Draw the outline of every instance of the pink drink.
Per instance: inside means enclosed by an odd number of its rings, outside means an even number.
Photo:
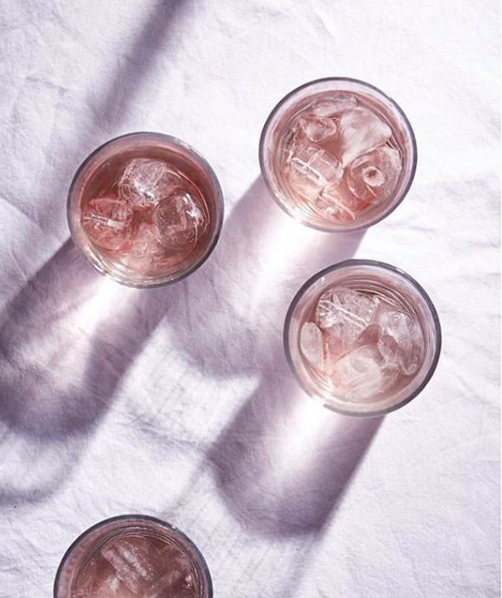
[[[175,528],[157,519],[140,516],[124,516],[107,520],[91,528],[76,540],[64,557],[57,574],[54,589],[54,598],[212,598],[211,578],[203,557],[190,540]]]
[[[391,411],[406,404],[422,390],[432,376],[439,356],[441,340],[439,320],[433,305],[423,289],[406,274],[388,265],[373,261],[352,260],[331,267],[317,274],[304,285],[291,304],[286,320],[285,335],[285,348],[291,366],[300,383],[308,393],[322,400],[326,406],[336,411],[351,415],[377,415]]]
[[[109,142],[94,152],[84,163],[75,176],[70,191],[68,209],[70,227],[74,240],[95,267],[122,283],[134,286],[155,286],[175,281],[188,275],[206,259],[216,243],[221,226],[223,211],[221,190],[214,173],[204,159],[184,143],[162,134],[139,133],[124,136]]]
[[[394,209],[407,193],[413,179],[416,163],[416,148],[412,129],[403,113],[393,101],[370,85],[349,79],[326,79],[304,85],[284,98],[272,112],[263,130],[260,148],[260,156],[262,172],[272,194],[282,208],[303,223],[322,230],[335,231],[352,230],[369,226],[381,219]]]

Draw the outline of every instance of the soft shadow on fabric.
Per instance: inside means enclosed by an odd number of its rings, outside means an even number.
[[[78,253],[68,240],[60,249],[32,278],[0,315],[0,419],[2,435],[0,444],[5,459],[14,459],[23,453],[30,464],[23,476],[16,477],[7,467],[0,469],[0,501],[16,502],[41,499],[55,491],[69,476],[84,445],[84,438],[108,408],[124,375],[165,312],[165,303],[159,291],[150,291],[146,294],[119,286],[101,277]],[[49,195],[60,199],[57,209],[65,212],[65,198],[71,177],[78,164],[71,164],[66,155],[75,155],[75,147],[88,151],[103,141],[103,122],[114,133],[127,113],[184,4],[183,0],[156,3],[139,31],[126,59],[103,90],[96,104],[95,117],[85,129],[76,132],[71,153],[60,142],[53,145],[59,147],[58,172],[47,172],[45,177],[52,187]],[[44,226],[45,218],[54,218],[53,202],[47,201],[39,225]]]
[[[52,454],[51,444],[58,443],[62,479],[72,468],[83,437],[92,429],[107,410],[125,375],[147,340],[167,311],[161,290],[142,291],[123,287],[97,273],[86,261],[70,240],[64,245],[8,306],[0,318],[0,376],[2,383],[0,394],[0,421],[8,428],[2,439],[4,451],[15,444],[15,438],[23,437],[26,452],[36,447],[37,470],[44,472],[43,462],[45,454]],[[3,494],[15,495],[14,491],[7,492],[7,484],[3,479],[0,484],[0,501]],[[32,499],[37,493],[36,488],[32,488]]]
[[[355,471],[379,426],[380,420],[353,420],[322,410],[316,425],[302,425],[310,416],[311,400],[300,390],[286,364],[282,342],[282,327],[288,306],[298,288],[312,275],[323,267],[353,257],[364,233],[336,235],[314,231],[307,232],[275,205],[261,177],[256,180],[231,213],[217,248],[206,265],[186,281],[169,289],[170,325],[173,333],[172,340],[181,350],[186,351],[207,380],[219,380],[226,385],[235,377],[254,377],[257,381],[256,389],[210,448],[208,456],[222,498],[237,519],[266,535],[283,536],[313,533],[323,526]],[[197,400],[215,401],[217,397],[205,396]],[[194,341],[194,328],[202,331]]]

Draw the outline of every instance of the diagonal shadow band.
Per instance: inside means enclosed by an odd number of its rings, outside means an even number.
[[[124,60],[118,68],[114,77],[114,84],[108,88],[108,92],[100,99],[100,120],[107,123],[112,130],[123,121],[124,115],[130,107],[134,105],[136,99],[151,71],[155,56],[162,47],[169,34],[176,26],[176,21],[187,4],[187,0],[157,0],[148,18],[140,30]]]
[[[137,107],[140,93],[147,83],[156,63],[160,60],[167,60],[169,46],[177,41],[173,33],[179,32],[178,23],[189,4],[188,0],[156,0],[146,14],[145,23],[139,23],[129,45],[117,48],[116,66],[111,78],[105,80],[102,87],[96,87],[96,82],[86,90],[85,107],[86,120],[84,126],[73,132],[74,123],[72,115],[71,123],[67,123],[64,118],[56,118],[48,145],[47,166],[43,174],[46,189],[40,189],[44,199],[42,207],[37,213],[37,219],[42,228],[53,225],[55,219],[62,217],[65,211],[59,200],[66,197],[71,179],[80,164],[89,153],[109,139],[129,131],[124,131],[123,127],[133,108]],[[75,114],[75,102],[83,100],[69,95],[65,98],[67,114]],[[40,196],[32,200],[35,207],[40,204]]]
[[[15,298],[0,317],[0,378],[2,382],[0,398],[0,419],[12,429],[40,439],[54,440],[85,432],[107,408],[117,386],[147,339],[167,311],[163,295],[157,291],[146,294],[117,285],[101,276],[89,265],[69,239]]]
[[[299,388],[287,366],[282,345],[282,328],[286,311],[296,291],[307,278],[321,268],[354,255],[363,234],[333,235],[307,229],[284,214],[272,201],[261,177],[255,181],[230,214],[218,246],[207,265],[188,279],[169,289],[171,340],[178,350],[189,354],[193,367],[202,372],[206,380],[213,380],[213,397],[209,392],[197,399],[214,405],[219,399],[221,385],[227,385],[226,399],[242,406],[209,449],[208,458],[216,479],[220,496],[237,519],[266,535],[283,536],[315,533],[322,528],[357,468],[380,424],[379,420],[350,420],[322,410],[322,427],[301,426],[312,404]],[[256,380],[255,391],[242,403],[240,379],[247,376]],[[152,421],[148,413],[138,410],[134,419],[148,421],[148,430],[164,423]]]
[[[148,293],[122,287],[98,274],[86,261],[71,241],[67,241],[8,306],[0,318],[0,429],[4,430],[0,443],[5,460],[15,462],[20,451],[31,457],[25,465],[23,479],[0,469],[0,500],[36,500],[54,491],[58,484],[65,481],[85,444],[83,440],[107,411],[125,375],[148,339],[168,310],[163,294],[158,289]]]
[[[190,278],[169,288],[143,291],[122,287],[96,274],[68,241],[11,303],[0,319],[1,377],[0,419],[12,431],[40,442],[62,441],[87,433],[106,411],[123,378],[151,333],[167,313],[174,346],[189,355],[192,365],[211,379],[226,380],[232,376],[253,375],[259,380],[259,398],[273,394],[270,405],[281,402],[283,386],[276,384],[277,376],[269,367],[282,361],[281,328],[287,306],[295,290],[314,269],[350,255],[355,249],[361,237],[344,238],[341,242],[324,235],[324,244],[315,239],[314,248],[294,272],[289,268],[289,260],[276,260],[274,265],[262,259],[270,241],[275,248],[275,258],[290,254],[290,247],[283,242],[294,243],[296,225],[273,204],[260,177],[233,211],[219,245],[210,261]],[[280,269],[287,272],[279,286],[274,286],[270,277],[270,266],[275,277]],[[286,223],[288,235],[276,237]],[[218,445],[224,448],[229,437],[224,435]],[[257,438],[262,434],[261,423],[257,420]],[[284,371],[285,384],[292,383]],[[268,276],[271,286],[263,285]]]
[[[115,298],[128,325],[122,327],[114,315],[96,325],[100,311],[105,309],[108,291],[101,288],[103,281],[76,251],[70,242],[66,242],[47,264],[37,273],[11,302],[0,316],[0,442],[5,460],[14,462],[22,453],[28,458],[28,465],[24,464],[24,485],[12,468],[6,474],[15,480],[5,479],[6,470],[0,470],[0,501],[38,500],[52,493],[68,476],[82,449],[82,438],[105,412],[124,374],[165,311],[162,295],[155,291],[142,298],[123,289],[121,298]],[[55,219],[56,209],[64,214],[63,204],[56,206],[51,198],[64,198],[72,175],[82,153],[102,142],[103,130],[112,135],[128,111],[185,4],[184,0],[161,0],[155,3],[126,56],[104,88],[97,93],[97,100],[85,127],[68,139],[64,128],[53,127],[50,141],[51,155],[44,178],[50,188],[38,217],[41,230]],[[31,250],[42,239],[30,239]],[[41,204],[38,197],[33,206]]]
[[[353,256],[363,236],[362,232],[349,235],[334,235],[311,230],[295,222],[278,208],[270,197],[263,180],[260,175],[238,202],[225,223],[218,245],[204,266],[188,278],[165,290],[170,309],[169,324],[172,333],[171,341],[176,349],[187,354],[193,366],[210,378],[218,380],[249,374],[259,377],[276,355],[282,355],[282,328],[287,309],[295,293],[304,281],[320,268]]]
[[[221,493],[232,513],[243,525],[248,526],[267,536],[284,537],[319,533],[329,519],[355,474],[382,422],[382,418],[364,420],[346,417],[325,411],[318,413],[322,408],[287,384],[286,377],[275,370],[265,375],[261,384],[211,449],[210,456]],[[277,386],[284,384],[280,391]],[[271,391],[271,384],[276,390]]]
[[[254,330],[251,347],[241,342],[241,350],[233,353],[234,367],[248,366],[254,356],[259,381],[256,389],[209,450],[209,459],[213,466],[221,496],[236,518],[246,525],[266,535],[283,536],[315,533],[322,528],[356,470],[381,423],[381,419],[357,420],[336,415],[323,410],[319,413],[315,407],[297,386],[286,363],[282,343],[282,326],[289,303],[298,287],[316,271],[324,266],[353,256],[364,233],[338,236],[294,229],[297,225],[282,214],[272,202],[260,177],[240,201],[231,216],[227,230],[242,241],[244,255],[252,255],[260,249],[255,245],[268,237],[278,254],[277,259],[263,260],[265,271],[256,273],[256,280],[269,280],[251,300],[259,309],[253,310],[247,328]],[[298,242],[297,269],[291,270],[289,256]],[[241,258],[241,264],[234,267],[234,272],[250,270],[249,258]],[[228,242],[234,256],[239,251],[235,242]],[[281,269],[281,277],[275,271],[270,275],[266,268]],[[281,235],[280,229],[287,226],[287,234]],[[256,230],[260,230],[260,237],[252,235]],[[268,309],[264,318],[261,310]],[[247,330],[242,330],[242,340]]]

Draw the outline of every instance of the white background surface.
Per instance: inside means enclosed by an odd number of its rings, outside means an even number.
[[[62,554],[76,536],[100,519],[127,512],[151,513],[178,525],[200,546],[212,571],[216,597],[492,598],[499,594],[498,234],[499,224],[498,3],[493,0],[356,1],[230,0],[128,1],[2,0],[0,19],[0,211],[0,386],[0,597],[41,598],[51,595],[53,578]],[[283,358],[281,332],[286,308],[300,284],[322,267],[352,256],[383,260],[403,268],[422,283],[437,306],[443,327],[444,347],[437,373],[420,398],[381,421],[358,421],[315,411],[295,384]],[[64,202],[73,171],[91,150],[109,138],[133,130],[158,130],[183,138],[203,153],[216,170],[225,193],[226,219],[219,246],[204,267],[183,283],[155,291],[134,291],[105,281],[83,260],[69,243]],[[270,110],[283,95],[305,81],[328,75],[349,76],[372,82],[397,100],[413,124],[419,148],[418,172],[408,198],[390,217],[362,235],[343,237],[311,231],[289,219],[270,199],[259,177],[257,148],[260,130]]]

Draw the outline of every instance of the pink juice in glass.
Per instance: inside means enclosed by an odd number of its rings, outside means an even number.
[[[391,212],[404,197],[412,182],[416,163],[416,146],[411,126],[397,104],[370,85],[349,79],[326,79],[304,85],[284,98],[272,112],[263,130],[260,148],[260,158],[263,175],[275,199],[283,209],[303,223],[326,231],[346,231],[370,226]]]
[[[78,538],[65,555],[57,573],[54,589],[54,598],[212,598],[211,578],[203,557],[190,540],[176,528],[154,518],[142,516],[123,516],[107,520],[93,527]]]
[[[155,286],[175,281],[188,275],[205,260],[215,245],[220,231],[223,211],[221,190],[213,172],[205,160],[186,144],[165,135],[144,133],[127,135],[107,143],[89,157],[76,174],[70,191],[68,211],[71,231],[75,240],[86,256],[99,270],[120,282],[133,286]]]
[[[377,262],[362,260],[351,260],[326,269],[309,280],[296,295],[288,312],[285,329],[285,350],[294,373],[305,390],[333,410],[350,415],[380,415],[403,406],[423,389],[433,374],[439,355],[441,340],[439,320],[435,308],[423,289],[410,277],[396,268]]]

